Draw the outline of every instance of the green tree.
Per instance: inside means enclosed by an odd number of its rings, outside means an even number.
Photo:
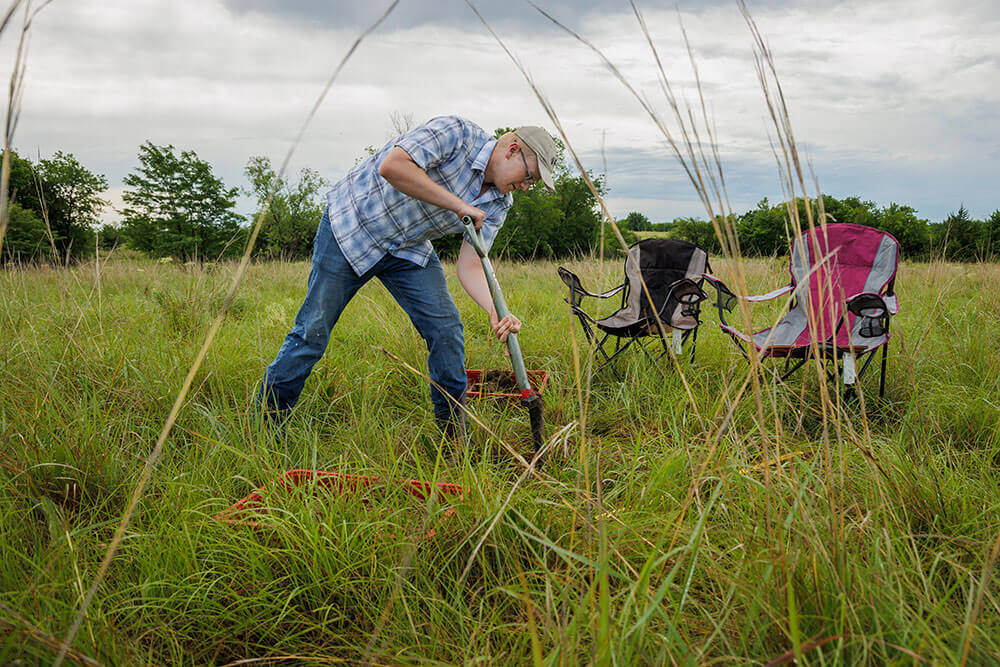
[[[42,258],[54,259],[51,250],[51,245],[48,241],[41,247],[37,242],[37,233],[39,229],[43,237],[47,235],[43,214],[43,198],[39,198],[39,186],[35,166],[30,160],[20,157],[16,151],[10,150],[9,199],[12,207],[9,211],[9,226],[2,240],[2,256],[0,260],[21,262],[32,261]]]
[[[51,257],[50,243],[44,222],[32,211],[14,202],[9,205],[8,216],[8,227],[2,248],[3,254],[3,262],[25,263]]]
[[[87,169],[71,154],[58,151],[50,159],[42,159],[36,164],[11,152],[10,198],[41,222],[44,230],[47,222],[51,235],[45,251],[32,255],[33,260],[44,257],[58,261],[62,259],[77,259],[88,256],[93,252],[94,227],[98,224],[100,212],[105,204],[100,195],[109,187],[106,178]],[[16,236],[6,239],[20,247],[33,247],[33,235],[20,241]],[[33,223],[27,227],[19,226],[14,235],[33,228]],[[54,245],[56,257],[51,256]]]
[[[623,226],[633,231],[652,231],[652,222],[643,214],[638,212],[632,211],[625,218],[618,222],[620,228]]]
[[[994,211],[991,215],[985,222],[986,250],[986,256],[989,261],[996,261],[1000,256],[1000,209]]]
[[[605,222],[603,226],[604,228],[604,240],[603,251],[604,257],[624,257],[625,253],[621,243],[614,234],[614,231],[609,223]],[[631,246],[639,240],[636,234],[630,228],[619,226],[619,230],[625,243],[626,247]]]
[[[300,169],[298,181],[294,185],[274,172],[269,158],[262,156],[252,156],[243,170],[251,185],[245,192],[257,198],[258,212],[254,217],[255,221],[270,196],[271,200],[261,230],[255,250],[255,255],[286,259],[307,259],[311,256],[316,228],[323,214],[324,204],[321,191],[330,184],[315,171],[307,168]]]
[[[746,255],[784,255],[788,253],[794,229],[789,217],[789,202],[783,202],[772,207],[765,197],[754,209],[740,216],[737,222],[737,230],[741,251]],[[855,197],[850,197],[840,200],[828,195],[822,195],[824,216],[821,220],[818,200],[797,197],[794,203],[800,226],[803,231],[808,227],[810,216],[814,224],[834,222],[856,224],[879,228],[881,213],[875,203]]]
[[[666,222],[652,223],[651,226],[651,231],[661,232],[666,233],[670,232],[674,228],[675,221],[670,221]]]
[[[858,197],[852,196],[839,200],[829,195],[823,195],[824,212],[828,217],[828,221],[861,225],[878,228],[880,212],[876,203],[872,201],[863,201]],[[800,207],[802,224],[806,225],[806,219],[804,215],[804,207],[801,207],[802,199],[796,200]]]
[[[948,261],[975,261],[983,257],[987,253],[984,244],[986,236],[984,223],[971,218],[966,208],[962,204],[957,211],[952,213],[939,225],[935,225],[932,234],[933,251]]]
[[[73,155],[56,151],[52,158],[40,160],[37,169],[39,177],[45,185],[49,222],[57,250],[62,256],[77,257],[90,255],[93,249],[94,228],[100,223],[99,216],[106,203],[100,196],[108,187],[108,180],[102,175],[93,173],[83,166]]]
[[[930,234],[927,220],[917,218],[916,211],[911,207],[892,203],[887,207],[881,208],[876,227],[891,234],[899,241],[902,255],[910,259],[927,258],[930,247]]]
[[[711,254],[721,253],[721,247],[711,222],[692,217],[681,217],[673,220],[668,237],[687,241],[701,247]]]
[[[787,254],[789,245],[788,222],[787,206],[783,203],[776,206],[770,206],[768,199],[764,198],[757,204],[756,208],[740,216],[737,225],[737,232],[742,252],[747,255],[778,255]]]
[[[562,219],[553,221],[550,231],[550,244],[553,250],[552,257],[561,257],[590,252],[597,248],[601,228],[602,214],[599,209],[597,199],[582,176],[572,176],[567,170],[561,169],[556,172],[555,184],[557,190],[554,196],[562,213]],[[607,192],[605,177],[587,173],[599,196],[604,196]],[[545,192],[544,186],[536,184],[535,188]]]
[[[139,148],[139,167],[124,178],[124,183],[131,188],[122,194],[127,207],[123,210],[122,233],[132,247],[155,256],[170,256],[182,259],[203,260],[235,255],[242,250],[239,240],[246,235],[240,227],[241,217],[234,212],[237,188],[228,188],[212,172],[211,166],[192,151],[175,152],[173,145],[157,146],[148,141]]]
[[[495,254],[521,259],[545,258],[554,256],[553,242],[559,242],[555,237],[555,230],[560,227],[564,217],[557,198],[550,195],[544,188],[536,187],[526,191],[514,191],[514,204],[508,212],[504,225],[498,233],[493,246]]]
[[[35,165],[29,160],[21,157],[17,152],[12,150],[10,156],[9,194],[11,201],[15,201],[25,209],[32,211],[38,218],[42,219],[42,204],[40,199]]]
[[[111,251],[126,243],[126,239],[123,235],[121,226],[106,224],[101,226],[98,232],[98,239],[100,247],[103,251]]]

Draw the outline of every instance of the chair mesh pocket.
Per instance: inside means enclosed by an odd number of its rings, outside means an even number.
[[[865,338],[876,338],[885,335],[886,329],[884,318],[876,317],[868,317],[866,316],[861,318],[861,325],[858,331],[859,335]]]

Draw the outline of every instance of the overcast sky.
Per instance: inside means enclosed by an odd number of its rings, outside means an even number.
[[[31,37],[22,112],[14,143],[18,151],[33,159],[62,149],[110,180],[109,200],[119,204],[123,177],[137,166],[137,148],[146,140],[198,152],[229,185],[247,185],[241,171],[250,155],[266,155],[280,162],[313,102],[351,43],[390,3],[380,0],[55,0],[36,17]],[[919,216],[938,221],[964,203],[974,217],[984,217],[1000,207],[1000,113],[1000,3],[995,0],[890,0],[803,2],[773,0],[749,5],[772,50],[796,134],[825,192],[837,197],[857,195],[884,205],[895,201],[916,207]],[[309,167],[336,181],[369,146],[390,139],[394,111],[420,121],[439,114],[461,114],[490,131],[500,126],[551,125],[533,93],[463,0],[402,0],[394,15],[359,47],[314,119],[293,160],[293,168]],[[556,110],[587,168],[607,173],[610,209],[617,218],[638,209],[656,222],[705,212],[650,119],[593,54],[523,2],[478,0],[477,6],[523,61]],[[691,99],[692,70],[679,33],[681,22],[688,32],[717,135],[733,209],[739,214],[763,198],[782,199],[769,139],[770,124],[754,69],[750,34],[735,2],[640,2],[671,81]],[[599,46],[638,88],[663,109],[652,58],[626,1],[537,0],[538,4]],[[0,38],[1,76],[9,78],[17,32],[12,25]],[[250,199],[240,199],[241,213],[251,212]]]

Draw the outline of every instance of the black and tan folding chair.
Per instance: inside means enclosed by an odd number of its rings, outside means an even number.
[[[684,345],[689,343],[693,360],[700,321],[700,304],[707,296],[702,288],[703,274],[708,268],[708,255],[705,250],[689,242],[672,239],[655,238],[643,240],[629,247],[630,258],[624,262],[624,282],[607,292],[596,293],[586,290],[577,275],[560,266],[557,272],[570,291],[566,300],[581,325],[589,343],[595,345],[600,363],[598,370],[608,366],[618,380],[623,379],[615,364],[622,354],[631,349],[641,349],[651,361],[669,352],[668,342],[663,333],[670,335],[674,354],[680,356]],[[581,305],[584,298],[607,299],[621,293],[620,308],[598,320],[585,311]],[[658,341],[661,348],[655,356],[646,347],[647,341]],[[642,285],[644,281],[649,293],[648,298]]]

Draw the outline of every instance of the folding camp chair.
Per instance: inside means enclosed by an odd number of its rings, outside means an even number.
[[[658,339],[663,349],[655,356],[662,356],[669,351],[663,331],[672,331],[673,352],[679,356],[686,341],[690,338],[692,361],[695,350],[701,301],[708,297],[702,288],[704,271],[708,269],[708,256],[705,250],[689,242],[672,239],[654,238],[640,241],[629,248],[629,255],[624,264],[624,282],[611,290],[597,294],[584,289],[578,277],[563,267],[558,268],[559,275],[570,291],[565,300],[580,323],[588,340],[602,357],[598,370],[608,366],[617,379],[623,379],[613,363],[623,353],[634,346],[642,350],[652,361],[656,359],[643,344],[651,338]],[[605,299],[622,293],[620,309],[601,319],[595,319],[581,308],[582,297]],[[648,289],[653,305],[642,286],[643,281]],[[614,339],[614,349],[610,350],[610,339]]]
[[[733,340],[748,359],[745,346],[753,345],[762,357],[785,358],[785,363],[780,378],[786,380],[816,353],[823,359],[828,379],[835,381],[842,376],[846,399],[854,395],[856,384],[876,356],[873,352],[882,347],[879,395],[884,396],[890,319],[898,310],[894,286],[899,254],[899,242],[890,234],[868,227],[852,224],[828,224],[815,228],[796,239],[791,252],[790,264],[791,284],[763,295],[737,296],[720,279],[706,274],[705,279],[716,288],[720,326]],[[753,302],[769,300],[790,292],[794,294],[789,310],[773,327],[747,334],[726,323],[724,311],[731,311],[740,298]],[[859,371],[856,364],[862,358],[864,362]]]

